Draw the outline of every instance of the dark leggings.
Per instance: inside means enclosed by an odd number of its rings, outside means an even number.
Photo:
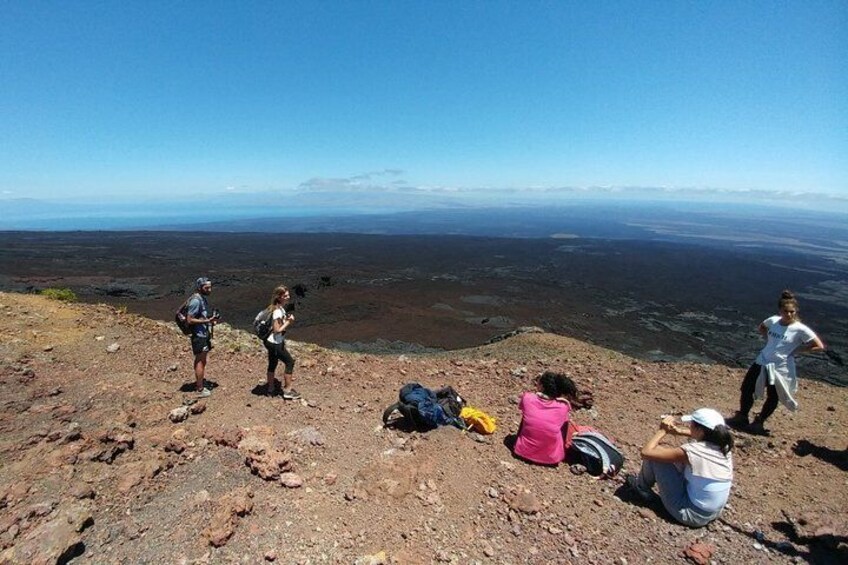
[[[274,373],[280,360],[282,360],[285,366],[285,373],[292,374],[294,368],[295,360],[287,350],[284,341],[279,344],[269,343],[267,340],[263,342],[268,352],[268,367],[267,371],[270,373]]]
[[[747,372],[741,386],[740,405],[740,412],[747,417],[754,403],[754,396],[756,388],[756,384],[761,370],[761,364],[753,363]],[[764,421],[771,416],[777,407],[779,400],[775,385],[766,385],[766,398],[758,418],[760,421]]]

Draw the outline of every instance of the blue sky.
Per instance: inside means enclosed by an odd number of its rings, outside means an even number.
[[[158,199],[221,192],[403,190],[522,189],[529,187],[654,187],[821,193],[848,197],[848,2],[497,2],[179,2],[89,1],[79,2],[5,1],[0,8],[0,198],[84,199],[117,197]]]

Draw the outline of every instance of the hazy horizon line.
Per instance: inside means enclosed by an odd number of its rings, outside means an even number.
[[[142,196],[114,193],[43,196],[24,196],[8,190],[0,192],[0,201],[11,202],[26,202],[98,204],[136,202],[177,202],[189,199],[234,196],[248,197],[252,195],[283,194],[295,195],[341,193],[352,195],[363,195],[374,194],[456,196],[479,196],[488,201],[493,196],[538,196],[551,195],[601,196],[625,200],[649,196],[662,196],[685,201],[686,197],[698,198],[721,197],[755,200],[773,198],[792,201],[797,199],[816,198],[848,203],[848,194],[808,190],[724,188],[718,187],[604,185],[574,186],[536,185],[519,187],[513,186],[481,186],[475,187],[428,185],[413,186],[404,184],[375,184],[362,182],[362,175],[348,178],[313,178],[295,187],[279,188],[257,188],[228,186],[219,190],[161,194]]]

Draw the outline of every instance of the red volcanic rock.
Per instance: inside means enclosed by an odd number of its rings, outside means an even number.
[[[268,437],[264,437],[257,434],[251,433],[238,444],[238,450],[245,456],[245,463],[251,470],[255,474],[266,480],[279,480],[281,473],[290,471],[292,467],[291,454],[286,450],[282,450],[272,445],[271,441]]]
[[[171,452],[179,454],[183,452],[187,447],[186,439],[187,433],[185,429],[181,428],[174,431],[169,440],[165,444],[163,449],[167,452]]]
[[[541,505],[535,496],[530,491],[523,490],[507,498],[508,505],[512,509],[527,514],[535,514],[541,511]]]
[[[285,487],[290,488],[299,488],[303,483],[303,479],[298,475],[292,472],[286,472],[281,474],[279,479],[281,484]]]
[[[89,442],[87,448],[80,456],[88,460],[112,463],[117,456],[134,447],[134,438],[132,429],[128,426],[115,423],[108,427],[99,431],[96,435],[97,443],[93,443]]]
[[[692,543],[686,548],[683,551],[683,555],[690,560],[698,565],[708,565],[712,556],[715,552],[715,546],[704,543],[699,540]]]
[[[86,528],[93,523],[92,510],[84,503],[77,502],[60,510],[52,519],[42,523],[23,535],[19,542],[0,553],[0,563],[25,563],[35,565],[53,565],[59,561],[60,557],[69,553],[82,542],[80,533]]]
[[[236,427],[227,427],[208,430],[204,433],[204,437],[205,437],[216,445],[237,448],[243,437],[243,433],[242,430]]]
[[[251,513],[253,509],[252,492],[244,488],[240,488],[224,496],[220,501],[208,527],[203,532],[204,537],[208,540],[209,544],[215,547],[220,547],[226,544],[233,535],[238,524],[239,518]]]
[[[124,493],[128,492],[138,486],[146,479],[150,479],[154,477],[162,470],[164,465],[162,461],[158,459],[152,459],[148,460],[135,462],[124,465],[121,469],[122,478],[118,484],[118,491]]]

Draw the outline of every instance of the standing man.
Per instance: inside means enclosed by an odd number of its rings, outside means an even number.
[[[212,284],[209,278],[201,277],[196,280],[195,292],[189,300],[187,308],[187,321],[191,328],[191,344],[194,357],[194,369],[196,380],[196,390],[199,397],[207,397],[211,395],[211,390],[206,388],[204,380],[208,353],[211,349],[212,327],[220,320],[217,312],[210,312],[207,298],[212,290]]]

